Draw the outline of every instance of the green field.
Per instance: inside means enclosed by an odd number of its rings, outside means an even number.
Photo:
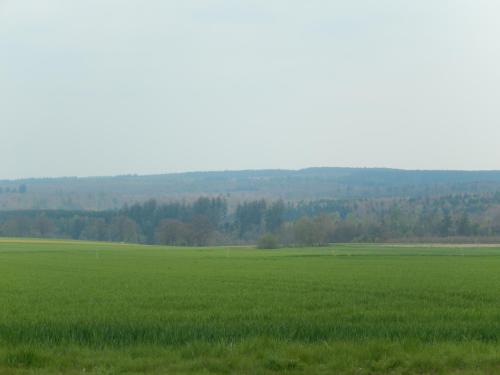
[[[0,244],[0,374],[327,374],[444,373],[469,374],[500,373],[500,247],[417,247],[361,245],[343,245],[312,249],[257,250],[250,248],[203,248],[193,249],[79,242],[3,240]]]

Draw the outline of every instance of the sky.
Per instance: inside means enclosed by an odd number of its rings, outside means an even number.
[[[168,173],[186,171],[280,168],[291,169],[318,166],[385,167],[412,169],[500,169],[500,29],[498,0],[181,0],[0,0],[0,179],[32,177]]]

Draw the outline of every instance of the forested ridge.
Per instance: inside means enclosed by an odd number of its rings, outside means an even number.
[[[270,201],[281,199],[285,201],[298,202],[305,200],[337,199],[388,198],[411,198],[443,196],[453,194],[476,193],[493,193],[500,190],[500,171],[428,171],[367,168],[310,168],[301,170],[272,170],[205,172],[198,172],[140,176],[133,175],[127,176],[76,178],[77,177],[12,180],[0,181],[0,210],[36,209],[89,210],[96,211],[121,209],[125,205],[154,199],[161,203],[176,201],[184,201],[192,202],[201,196],[214,197],[224,196],[231,209],[243,201],[263,199]]]

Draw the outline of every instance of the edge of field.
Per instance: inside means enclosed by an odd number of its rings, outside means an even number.
[[[317,247],[318,249],[339,246],[354,247],[358,246],[371,247],[397,247],[410,248],[414,247],[429,248],[500,248],[500,243],[448,243],[410,242],[351,242],[349,243],[329,243],[329,245]],[[31,244],[41,243],[48,244],[73,244],[123,246],[137,246],[156,247],[179,248],[179,246],[160,245],[156,244],[130,243],[122,242],[98,241],[79,240],[69,239],[43,238],[29,237],[25,238],[5,237],[0,237],[0,243],[11,243],[20,244],[24,243]],[[207,246],[190,246],[185,248],[195,248],[199,249],[208,248],[219,248],[223,249],[228,248],[251,249],[256,248],[256,245],[211,245]],[[284,246],[278,249],[284,248],[293,249],[310,248],[310,246],[303,247],[301,246]],[[274,251],[277,249],[271,249]]]

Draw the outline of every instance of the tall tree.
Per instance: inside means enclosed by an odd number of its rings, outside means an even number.
[[[280,229],[284,222],[285,209],[285,205],[283,201],[279,199],[279,201],[272,203],[267,209],[265,213],[265,226],[267,231],[271,233],[276,233]]]

